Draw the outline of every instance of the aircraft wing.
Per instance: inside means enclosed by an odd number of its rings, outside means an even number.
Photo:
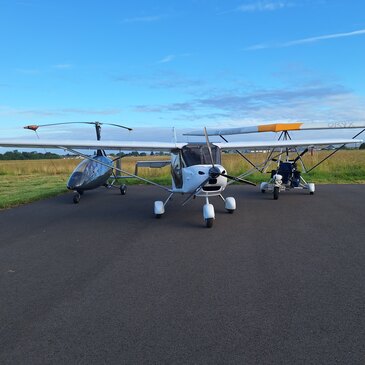
[[[36,140],[14,139],[0,139],[0,147],[33,148],[49,148],[72,149],[85,149],[94,150],[98,149],[109,150],[115,150],[119,151],[123,150],[132,151],[158,151],[169,152],[175,149],[180,149],[188,143],[153,142],[135,141],[107,141],[85,140]],[[318,146],[338,145],[347,144],[360,144],[364,142],[359,139],[322,139],[300,140],[250,141],[226,142],[212,143],[222,149],[227,150],[236,150],[249,148],[253,149],[274,148],[280,148]]]
[[[225,142],[213,143],[219,147],[224,150],[258,149],[281,148],[322,146],[352,144],[361,144],[364,142],[359,139],[343,139],[321,139],[299,140],[286,140],[264,141],[245,141],[231,142],[223,143]]]
[[[294,123],[285,123],[265,124],[253,126],[231,128],[213,129],[207,129],[207,134],[211,136],[218,135],[227,135],[244,134],[266,132],[281,132],[285,131],[306,130],[344,129],[353,128],[365,128],[365,122],[331,122],[319,123],[313,122],[305,123],[298,122]],[[185,135],[192,136],[204,136],[204,130],[194,130],[183,134]]]
[[[153,142],[135,141],[113,141],[81,140],[36,140],[14,139],[0,139],[0,146],[3,147],[32,148],[49,148],[72,149],[88,149],[95,150],[99,149],[106,150],[112,150],[143,151],[156,151],[169,152],[172,150],[183,147],[186,143]]]

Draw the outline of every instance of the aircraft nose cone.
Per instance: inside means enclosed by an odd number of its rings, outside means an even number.
[[[67,188],[70,190],[74,190],[80,187],[83,183],[83,174],[80,172],[74,172],[70,177],[67,184]]]
[[[215,166],[210,168],[209,173],[210,177],[214,179],[215,178],[217,178],[221,173],[221,169],[217,166]]]

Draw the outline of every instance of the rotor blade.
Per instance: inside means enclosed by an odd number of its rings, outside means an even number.
[[[134,130],[132,128],[121,125],[110,123],[100,123],[100,124],[113,126],[129,130],[130,131]]]
[[[234,181],[243,183],[248,184],[254,186],[256,186],[256,184],[250,181],[240,178],[232,176],[225,174],[220,174],[220,175],[232,180],[234,180]]]
[[[86,124],[91,124],[88,122],[63,122],[61,123],[54,123],[39,125],[30,125],[23,127],[26,129],[31,129],[33,130],[36,126],[36,129],[40,127],[52,126],[59,125],[76,124],[81,124],[79,123]]]
[[[209,177],[201,183],[195,190],[194,192],[189,195],[187,199],[186,198],[182,204],[182,206],[183,206],[189,202],[202,188],[210,179],[210,177]]]
[[[210,144],[209,139],[207,132],[206,127],[204,127],[204,131],[206,142],[208,149],[209,153],[212,166],[213,167],[214,167],[214,163],[213,156]]]
[[[130,131],[133,129],[122,125],[120,125],[111,123],[93,122],[63,122],[61,123],[54,123],[39,125],[28,125],[23,128],[28,129],[34,130],[38,129],[40,127],[55,126],[59,125],[78,124],[91,124],[95,125],[96,124],[103,125],[107,125],[116,126],[117,127],[126,129]]]

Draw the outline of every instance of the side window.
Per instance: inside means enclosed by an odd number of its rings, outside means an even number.
[[[183,184],[182,173],[182,167],[183,167],[180,150],[176,150],[171,152],[171,173],[176,187],[178,188],[182,188]]]

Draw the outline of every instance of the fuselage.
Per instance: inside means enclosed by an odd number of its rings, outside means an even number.
[[[202,188],[196,195],[199,196],[212,196],[221,194],[227,186],[227,178],[223,176],[210,177],[210,171],[213,165],[200,165],[195,165],[183,168],[182,169],[182,177],[183,183],[181,187],[177,187],[172,179],[172,187],[173,192],[180,193],[192,193],[202,184],[206,181]],[[226,172],[223,166],[219,165],[214,165],[221,173],[225,174]]]
[[[189,144],[180,149],[172,152],[171,157],[172,191],[175,193],[193,193],[198,189],[196,196],[212,196],[219,195],[227,187],[227,178],[218,174],[212,174],[212,168],[214,163],[214,168],[218,173],[227,174],[224,168],[221,164],[221,151],[217,146],[211,145],[212,159],[207,146],[207,144]]]
[[[67,184],[67,188],[71,190],[80,191],[88,190],[93,189],[106,184],[112,173],[112,168],[108,167],[113,165],[113,161],[107,157],[102,155],[96,155],[91,159],[86,159],[81,162],[75,169],[70,176]],[[106,164],[107,166],[103,165]]]

